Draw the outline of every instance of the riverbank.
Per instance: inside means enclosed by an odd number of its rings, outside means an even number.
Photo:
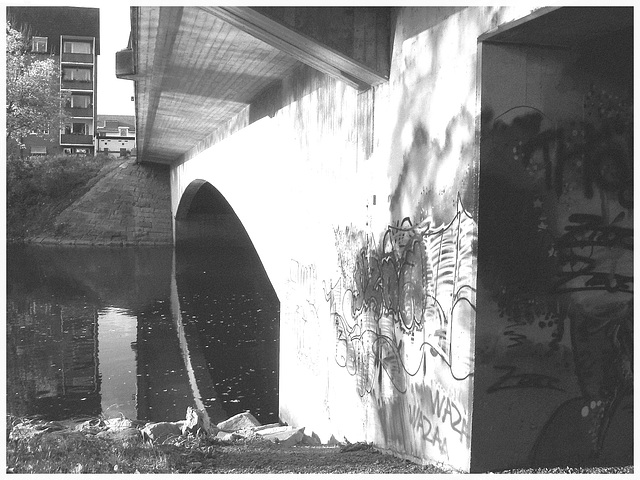
[[[361,444],[308,445],[303,442],[294,445],[273,442],[257,435],[224,439],[201,432],[169,436],[161,441],[146,441],[143,434],[144,422],[131,421],[132,426],[105,435],[109,429],[103,419],[95,418],[63,422],[51,422],[29,419],[7,419],[7,473],[166,473],[269,474],[293,473],[314,474],[330,473],[335,474],[355,473],[382,474],[442,474],[451,473],[432,465],[422,466],[376,451],[371,445]],[[585,468],[567,467],[511,470],[491,473],[522,474],[528,473],[552,474],[634,474],[634,466]],[[121,425],[127,424],[123,418]]]
[[[60,156],[22,159],[13,158],[7,160],[7,243],[20,243],[73,246],[147,246],[170,245],[173,241],[170,207],[169,173],[168,168],[138,164],[135,158],[116,158],[101,154],[95,157]]]
[[[168,434],[149,439],[149,424],[125,419],[106,420],[95,418],[58,422],[24,419],[15,419],[7,422],[7,473],[220,473],[224,474],[271,473],[376,473],[380,474],[403,473],[447,473],[433,466],[420,466],[404,460],[377,452],[372,446],[364,444],[345,444],[319,445],[301,435],[297,441],[277,441],[246,428],[241,431],[212,434],[203,431]],[[168,432],[164,425],[157,429]]]

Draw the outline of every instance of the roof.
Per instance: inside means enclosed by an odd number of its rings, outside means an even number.
[[[104,132],[118,132],[118,127],[128,127],[130,133],[135,133],[135,116],[131,115],[97,115],[96,122],[97,129]]]

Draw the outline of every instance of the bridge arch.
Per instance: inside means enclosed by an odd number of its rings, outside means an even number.
[[[207,180],[198,178],[189,182],[179,199],[175,212],[175,316],[186,363],[195,397],[199,395],[203,406],[211,421],[215,423],[248,409],[264,423],[276,422],[279,418],[279,384],[280,302],[258,253],[240,219],[222,193]]]
[[[216,187],[206,180],[202,179],[195,179],[185,188],[177,207],[175,217],[175,245],[204,241],[217,241],[223,243],[232,243],[240,247],[252,246],[251,241],[242,223],[229,203]]]

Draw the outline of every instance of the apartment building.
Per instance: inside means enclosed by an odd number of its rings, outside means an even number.
[[[30,155],[63,153],[74,154],[94,154],[96,141],[97,71],[97,57],[100,51],[99,8],[64,7],[7,7],[7,19],[18,29],[27,32],[31,40],[31,52],[40,55],[53,55],[59,64],[61,76],[60,89],[69,93],[69,99],[64,106],[69,118],[60,129],[54,127],[44,132],[35,132],[25,139],[26,152]]]

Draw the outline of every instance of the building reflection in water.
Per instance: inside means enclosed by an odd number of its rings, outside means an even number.
[[[137,331],[137,317],[126,310],[110,307],[99,310],[98,317],[99,329],[98,333],[99,345],[98,354],[101,385],[101,404],[102,414],[108,418],[122,414],[125,418],[136,419],[138,414],[136,405],[137,397],[136,359],[135,350]]]
[[[277,304],[272,293],[265,301],[261,287],[253,288],[254,280],[227,279],[215,274],[213,284],[189,261],[175,269],[173,249],[115,249],[10,247],[7,256],[7,413],[15,415],[41,415],[52,420],[84,416],[124,417],[152,421],[183,419],[188,406],[205,407],[213,422],[242,410],[254,410],[263,423],[277,420]],[[253,278],[252,272],[240,271],[235,273]],[[243,291],[233,290],[233,285],[242,286]]]
[[[8,300],[7,344],[7,411],[17,415],[40,415],[53,419],[67,418],[71,416],[97,415],[101,412],[100,377],[98,373],[98,325],[96,308],[81,302],[69,302],[62,306],[35,299],[19,306]]]

